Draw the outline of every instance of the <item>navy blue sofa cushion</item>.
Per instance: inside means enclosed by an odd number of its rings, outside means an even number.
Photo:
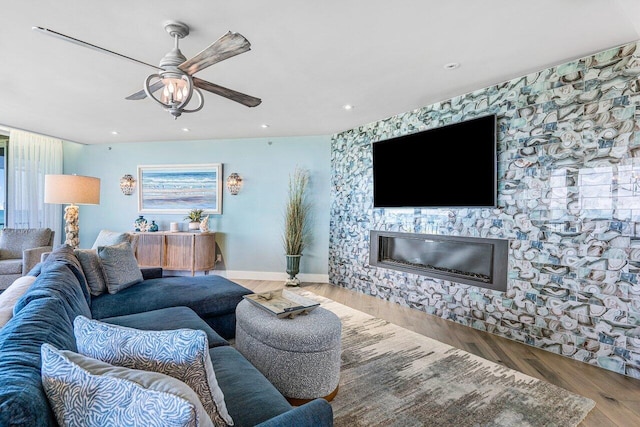
[[[224,394],[227,409],[234,422],[234,427],[253,426],[292,409],[291,405],[273,385],[234,348],[228,346],[224,347],[216,347],[209,350],[217,382]],[[242,371],[242,375],[237,374]]]
[[[64,263],[58,262],[44,266],[41,273],[36,280],[25,293],[16,303],[14,307],[14,316],[27,306],[32,301],[43,298],[58,298],[64,302],[68,316],[75,318],[75,316],[81,314],[91,319],[91,312],[86,298],[87,294],[83,290],[84,286],[79,286],[76,273],[72,272],[73,268]]]
[[[224,339],[219,335],[191,309],[187,307],[181,306],[154,310],[147,312],[101,319],[100,321],[126,327],[144,330],[155,330],[159,331],[180,329],[184,328],[189,329],[196,329],[203,330],[207,336],[209,347],[213,347],[223,345],[229,345],[229,342]]]
[[[244,295],[252,294],[252,291],[223,277],[215,275],[206,275],[191,277],[179,276],[150,279],[123,290],[115,294],[105,294],[91,298],[91,309],[94,318],[98,319],[142,312],[176,306],[185,306],[190,308],[206,321],[224,338],[232,338],[235,334],[235,308]],[[225,320],[225,314],[230,316]],[[226,325],[221,325],[220,320]]]
[[[251,426],[270,427],[308,427],[333,426],[333,413],[331,405],[325,399],[319,398],[298,407],[293,407],[271,383],[232,346],[210,348],[211,358],[217,382],[224,394],[226,407],[234,422],[234,427],[247,427]]]

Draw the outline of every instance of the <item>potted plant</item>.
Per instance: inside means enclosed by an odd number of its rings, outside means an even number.
[[[200,226],[200,222],[201,222],[204,211],[203,209],[195,209],[195,208],[190,210],[188,214],[184,219],[189,221],[188,228],[190,230],[198,230]]]
[[[308,243],[309,239],[309,216],[310,206],[306,196],[309,179],[309,175],[308,171],[298,168],[289,177],[288,195],[285,212],[284,222],[283,243],[285,251],[287,267],[286,272],[290,275],[284,284],[288,286],[297,286],[301,283],[296,276],[299,272],[300,259],[303,251]]]

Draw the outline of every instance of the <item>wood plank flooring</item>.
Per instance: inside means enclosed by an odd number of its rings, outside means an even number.
[[[302,288],[395,324],[516,370],[556,385],[596,401],[596,406],[579,427],[640,426],[640,380],[634,379],[491,334],[480,331],[415,310],[329,284],[317,283],[304,283]],[[234,281],[256,292],[264,292],[283,288],[283,282],[233,279]]]

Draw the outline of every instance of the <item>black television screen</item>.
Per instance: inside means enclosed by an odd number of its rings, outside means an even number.
[[[495,207],[497,202],[497,160],[496,115],[495,114],[372,143],[373,165],[373,199],[375,208],[420,207],[425,208],[448,207],[467,207],[488,208]]]

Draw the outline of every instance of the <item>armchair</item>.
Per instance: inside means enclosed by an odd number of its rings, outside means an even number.
[[[52,251],[55,232],[49,228],[31,229],[17,229],[5,228],[0,231],[0,292],[12,284],[14,280],[25,275],[40,261],[41,255],[43,253]]]

